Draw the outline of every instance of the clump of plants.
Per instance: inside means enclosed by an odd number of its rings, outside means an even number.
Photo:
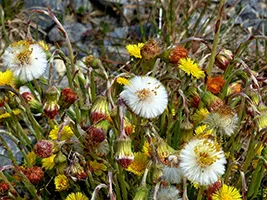
[[[192,199],[231,200],[248,199],[262,199],[266,198],[267,131],[266,87],[263,76],[252,69],[242,60],[242,53],[253,40],[267,39],[263,36],[251,37],[232,51],[217,48],[221,22],[221,15],[219,14],[213,43],[191,37],[168,47],[157,39],[149,39],[143,43],[129,44],[125,47],[132,58],[115,73],[109,70],[100,59],[89,54],[83,62],[86,67],[81,67],[77,64],[69,38],[61,24],[48,8],[48,12],[39,9],[38,13],[48,15],[57,23],[59,31],[64,35],[69,54],[65,55],[59,48],[53,52],[49,52],[49,47],[44,41],[36,41],[31,38],[14,42],[8,46],[2,57],[7,70],[0,73],[0,103],[2,112],[0,116],[1,123],[6,127],[1,132],[0,139],[9,154],[12,165],[2,166],[0,172],[0,195],[6,199],[58,199],[75,200],[100,199],[123,200],[132,199],[137,200],[156,199],[161,200]],[[52,81],[52,63],[56,60],[62,60],[66,67],[68,86],[61,88]],[[191,53],[190,42],[202,43],[208,47],[209,52],[201,57],[196,57]],[[10,137],[20,150],[23,157],[22,161],[16,160],[2,135]],[[43,76],[50,66],[48,78]],[[21,89],[26,87],[27,91]]]

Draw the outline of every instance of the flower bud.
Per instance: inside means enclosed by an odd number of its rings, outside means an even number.
[[[100,143],[106,138],[106,134],[109,127],[109,121],[105,120],[103,120],[99,122],[91,127],[87,130],[86,139],[89,140],[94,143]]]
[[[67,170],[69,174],[72,178],[74,181],[79,180],[85,179],[87,176],[87,174],[83,167],[81,166],[78,159],[74,160],[74,163],[69,166]]]
[[[60,107],[59,107],[57,98],[58,96],[57,90],[54,86],[52,87],[51,87],[46,91],[45,96],[46,100],[43,107],[45,115],[51,119],[54,119],[57,114]]]
[[[60,150],[54,159],[55,164],[57,164],[66,163],[67,161],[67,159],[65,155],[64,155]]]
[[[160,51],[160,49],[157,43],[153,40],[148,40],[150,41],[147,41],[141,49],[141,54],[143,59],[144,58],[145,60],[149,60],[155,58],[159,55]]]
[[[108,119],[109,114],[109,110],[107,98],[103,96],[98,96],[93,104],[91,108],[91,115],[90,113],[91,118],[91,122],[94,123],[95,123],[103,119]]]
[[[74,90],[70,88],[64,88],[61,92],[59,100],[59,104],[60,108],[64,109],[68,109],[77,99],[77,95],[75,91],[74,93]]]
[[[158,159],[164,164],[167,164],[168,163],[168,159],[169,155],[173,154],[175,151],[174,149],[169,146],[166,142],[161,139],[160,139],[156,145],[156,150]]]
[[[208,188],[207,192],[208,198],[208,200],[212,200],[212,195],[222,187],[222,183],[219,181],[214,182],[216,183],[211,184]]]
[[[128,136],[132,133],[134,132],[134,128],[132,124],[130,122],[128,118],[124,116],[124,126],[126,135]]]
[[[34,153],[40,157],[42,158],[46,158],[51,156],[53,151],[53,146],[52,142],[51,142],[48,140],[41,140],[37,142],[34,146]]]
[[[117,146],[115,156],[116,161],[117,159],[118,164],[125,168],[127,168],[131,163],[134,159],[134,155],[132,151],[131,142],[132,142],[130,138],[126,137],[121,137],[120,139],[119,137],[116,143]]]
[[[229,50],[224,49],[218,54],[217,55],[215,59],[215,64],[221,69],[225,71],[229,64],[233,59],[234,58],[234,54]]]
[[[193,136],[193,124],[189,121],[185,120],[187,121],[184,121],[182,122],[180,128],[182,133],[181,137],[183,138],[181,138],[182,142],[188,142]]]
[[[42,103],[35,99],[33,95],[31,95],[33,94],[29,92],[25,92],[21,94],[23,95],[22,96],[25,100],[30,106],[31,111],[35,114],[40,113],[42,112],[43,108],[43,107]]]
[[[81,116],[80,125],[83,130],[85,131],[89,128],[91,123],[90,122],[90,107],[88,105],[84,105],[80,108]]]
[[[239,82],[233,82],[235,83],[232,83],[228,86],[227,91],[227,96],[229,96],[235,94],[240,93],[242,88],[242,84]]]
[[[144,185],[140,186],[138,189],[137,187],[137,192],[136,192],[133,200],[145,200],[149,199],[149,192],[150,190],[148,186]]]
[[[220,107],[224,105],[224,104],[223,100],[216,96],[211,93],[211,92],[208,91],[204,93],[202,97],[203,102],[204,102],[210,111],[217,111]]]

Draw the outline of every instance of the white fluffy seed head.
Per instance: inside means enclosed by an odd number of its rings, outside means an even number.
[[[154,118],[162,114],[167,107],[168,99],[168,95],[166,90],[164,86],[156,79],[152,77],[144,76],[135,76],[134,78],[130,79],[128,84],[124,86],[124,90],[121,92],[120,96],[123,100],[130,108],[133,112],[142,117],[147,118]]]
[[[34,79],[36,79],[43,75],[47,67],[47,64],[46,55],[40,45],[36,44],[29,44],[25,42],[21,44],[19,43],[8,47],[3,55],[3,62],[6,67],[13,71],[14,75],[14,76],[23,81],[30,81]]]
[[[217,181],[220,176],[224,174],[226,161],[224,153],[221,149],[218,143],[212,141],[208,139],[194,139],[187,144],[180,152],[180,167],[185,177],[192,181],[201,185],[209,185]]]

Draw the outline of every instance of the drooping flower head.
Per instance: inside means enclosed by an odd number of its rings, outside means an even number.
[[[14,75],[14,76],[23,81],[30,81],[34,79],[36,79],[43,75],[47,67],[47,64],[46,55],[42,47],[38,44],[34,43],[24,40],[20,41],[12,44],[8,47],[3,55],[3,62],[6,67],[13,71]]]
[[[183,58],[179,60],[179,65],[178,63],[179,68],[185,72],[188,76],[192,75],[193,77],[197,79],[204,78],[205,76],[204,71],[199,68],[199,67],[194,61],[189,58]]]
[[[218,143],[212,141],[208,139],[193,139],[181,150],[180,155],[180,166],[183,173],[186,178],[201,185],[209,185],[217,181],[220,176],[224,174],[226,161],[224,153]]]
[[[140,116],[146,118],[154,118],[162,114],[167,106],[168,100],[168,95],[166,90],[162,84],[156,79],[152,77],[146,76],[136,76],[129,80],[129,84],[125,85],[123,90],[120,95],[120,96],[124,101],[131,109],[135,113]]]
[[[223,186],[213,195],[212,196],[212,200],[241,200],[242,198],[242,197],[237,189],[233,187],[225,185],[224,183]]]
[[[135,57],[136,58],[142,58],[141,53],[141,49],[144,45],[144,43],[138,43],[137,45],[135,44],[130,44],[126,46],[126,48],[128,52],[130,55]]]

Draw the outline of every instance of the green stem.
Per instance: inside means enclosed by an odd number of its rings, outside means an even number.
[[[0,3],[0,13],[1,21],[2,29],[5,39],[8,44],[9,45],[10,45],[10,41],[7,35],[7,34],[4,22],[4,11]]]
[[[211,73],[215,60],[216,53],[217,47],[219,40],[220,31],[221,23],[222,13],[223,15],[224,0],[220,0],[219,8],[219,12],[217,18],[217,20],[215,28],[215,35],[213,43],[211,55],[209,61],[206,72],[209,77],[211,74]]]
[[[204,187],[202,186],[200,186],[197,198],[197,200],[202,200],[204,189]]]
[[[127,190],[126,187],[126,183],[124,177],[123,171],[122,171],[121,167],[119,167],[116,163],[116,165],[118,169],[118,173],[119,171],[118,177],[120,185],[121,195],[122,193],[122,199],[124,200],[128,200]]]

